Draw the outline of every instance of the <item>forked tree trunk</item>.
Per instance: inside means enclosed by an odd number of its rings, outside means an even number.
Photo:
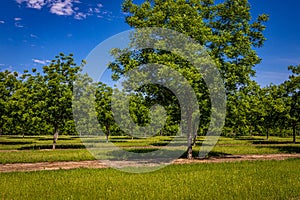
[[[55,127],[55,130],[53,138],[53,151],[56,147],[56,144],[58,139],[59,131],[57,127]]]

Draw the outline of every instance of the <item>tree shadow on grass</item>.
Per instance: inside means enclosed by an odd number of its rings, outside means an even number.
[[[292,153],[290,154],[295,153],[300,153],[300,146],[272,146],[269,148],[278,149],[280,152],[285,153]]]
[[[276,144],[300,144],[300,142],[293,143],[292,141],[272,141],[262,140],[260,141],[253,141],[252,144],[271,144],[269,145]]]
[[[53,141],[53,137],[49,137],[51,138],[40,138],[37,140],[42,141]],[[67,141],[74,140],[74,138],[59,138],[60,141]]]
[[[49,144],[45,144],[41,145],[34,145],[26,146],[18,148],[18,150],[39,150],[48,149],[52,149],[53,145],[51,144],[47,145]],[[81,144],[57,144],[56,147],[56,149],[84,149],[86,148],[85,145]]]
[[[229,154],[222,152],[212,151],[208,153],[207,158],[214,157],[221,157],[219,158],[224,157],[229,155],[233,155],[231,154]],[[199,155],[199,151],[193,151],[192,155],[193,155],[194,158],[197,158]],[[179,158],[187,158],[187,151]]]
[[[22,145],[33,144],[33,142],[25,141],[2,141],[1,140],[0,145]]]
[[[106,154],[105,156],[109,157],[111,161],[112,160],[134,160],[138,159],[143,160],[150,160],[152,161],[156,159],[161,161],[162,160],[168,161],[173,160],[174,156],[174,155],[178,154],[178,151],[180,154],[180,150],[167,150],[158,152],[156,151],[160,149],[152,148],[145,148],[141,149],[137,149],[121,150],[116,150],[104,153]],[[103,156],[104,156],[104,154],[101,155],[101,152],[99,152],[100,157]]]
[[[256,138],[248,137],[235,137],[232,139],[236,140],[249,141],[264,141],[260,138]]]

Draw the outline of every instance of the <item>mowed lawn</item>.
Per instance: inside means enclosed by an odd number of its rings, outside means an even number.
[[[82,143],[81,139],[77,137],[67,136],[62,136],[59,138],[56,150],[52,150],[52,136],[28,136],[24,138],[20,137],[2,136],[0,139],[0,164],[15,163],[55,162],[56,161],[72,161],[95,160],[95,159]],[[288,153],[300,153],[300,142],[295,144],[291,142],[291,138],[272,137],[268,140],[263,137],[256,136],[254,137],[242,137],[236,138],[220,137],[220,138],[217,144],[209,155],[212,156],[232,155],[241,154],[265,154]],[[166,137],[136,138],[132,140],[130,137],[110,137],[110,141],[124,149],[137,152],[149,151],[144,147],[151,147],[151,151],[162,147],[170,142],[173,138],[165,136]],[[194,149],[194,155],[196,156],[200,149],[201,144],[203,141],[204,137],[199,137],[196,146]],[[105,146],[105,138],[103,138],[104,144]],[[298,136],[298,141],[300,141]]]
[[[257,161],[253,162],[249,161],[231,163],[176,165],[171,165],[161,170],[145,174],[130,174],[111,169],[85,169],[50,171],[28,172],[0,173],[0,199],[106,199],[214,199],[218,199],[222,200],[226,199],[249,199],[253,200],[260,199],[280,200],[289,199],[300,199],[300,159],[292,159],[283,161]]]

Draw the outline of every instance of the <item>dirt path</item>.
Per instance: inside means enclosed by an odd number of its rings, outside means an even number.
[[[63,170],[82,168],[107,168],[109,167],[99,161],[80,161],[78,162],[55,162],[27,163],[5,164],[0,164],[0,172],[4,172],[27,171],[35,171],[50,170],[54,170],[65,169]],[[204,163],[212,163],[229,162],[244,161],[267,160],[283,160],[291,158],[300,158],[300,154],[269,154],[267,155],[231,155],[220,157],[211,157],[207,159],[200,159],[202,160],[196,159],[191,160],[183,159],[178,159],[172,162],[174,164],[181,164]],[[132,166],[132,163],[128,162],[120,162],[120,164],[124,164],[127,166]]]

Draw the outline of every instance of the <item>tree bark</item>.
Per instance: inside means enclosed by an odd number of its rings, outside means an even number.
[[[192,159],[193,157],[192,152],[193,152],[192,150],[193,146],[193,142],[192,127],[191,115],[189,115],[188,114],[187,124],[188,128],[187,126],[188,138],[188,144],[187,155],[187,159]],[[189,112],[187,113],[189,114]]]
[[[106,143],[110,142],[109,141],[110,130],[110,126],[106,126]]]
[[[269,140],[269,129],[268,127],[266,133],[267,131],[267,140]]]
[[[3,130],[1,126],[0,128],[0,138],[2,135]]]
[[[296,143],[296,124],[293,124],[293,143]]]
[[[190,135],[188,139],[188,146],[187,155],[187,159],[192,159],[193,158],[192,151],[192,146],[193,148],[192,143],[192,136]]]
[[[55,129],[53,139],[53,150],[55,150],[57,141],[58,139],[59,131],[57,127],[55,127]]]
[[[192,146],[196,146],[197,138],[197,134],[196,132],[193,138]]]

